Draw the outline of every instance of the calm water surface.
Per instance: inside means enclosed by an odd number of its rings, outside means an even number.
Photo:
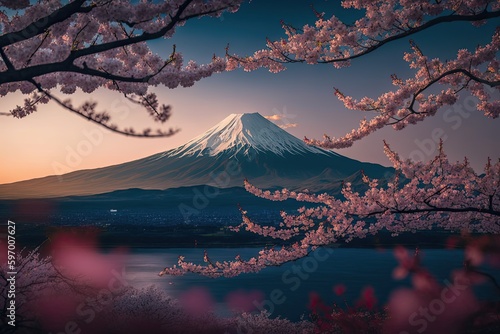
[[[397,288],[410,286],[409,278],[397,281],[392,278],[392,271],[398,265],[392,250],[360,249],[339,248],[330,250],[320,249],[311,257],[277,267],[268,268],[256,274],[244,274],[234,278],[226,278],[212,279],[192,274],[179,277],[165,276],[161,277],[157,275],[165,266],[175,264],[179,255],[185,256],[186,260],[199,263],[203,258],[203,249],[191,248],[145,249],[132,249],[127,261],[126,271],[130,283],[138,288],[154,284],[164,289],[172,296],[176,298],[193,287],[203,287],[209,290],[216,302],[216,313],[227,314],[224,300],[229,292],[239,290],[247,291],[260,290],[268,301],[274,296],[278,302],[259,304],[276,316],[297,320],[304,314],[307,318],[309,293],[318,292],[326,302],[342,304],[346,302],[351,305],[355,304],[363,288],[369,285],[373,287],[380,306],[386,302],[392,291]],[[463,250],[428,249],[421,251],[423,263],[442,284],[449,279],[451,271],[461,268],[463,260]],[[259,248],[213,248],[209,250],[209,255],[213,262],[233,259],[238,254],[245,258],[258,254]],[[497,291],[489,284],[484,284],[477,292],[483,297],[499,296]],[[342,297],[335,296],[331,288],[338,284],[343,284],[347,289]],[[500,270],[485,269],[499,278]]]

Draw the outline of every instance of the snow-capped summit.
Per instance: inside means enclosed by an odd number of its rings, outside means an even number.
[[[317,154],[325,154],[326,151],[313,147],[308,146],[302,141],[287,132],[262,116],[258,113],[246,113],[244,114],[231,114],[215,126],[176,149],[167,152],[164,154],[175,154],[179,156],[215,156],[224,152],[230,152],[234,155],[240,153],[248,154],[250,149],[263,153],[265,152],[272,153],[283,156],[285,153],[298,154],[312,153]]]
[[[133,188],[148,189],[163,189],[203,185],[209,185],[221,188],[234,187],[242,187],[245,177],[260,188],[287,188],[292,190],[331,191],[339,191],[343,180],[356,180],[361,169],[371,177],[382,178],[390,170],[383,166],[356,161],[333,152],[309,146],[257,113],[250,114],[232,114],[204,133],[179,147],[141,159],[117,165],[101,168],[77,171],[58,176],[51,176],[8,184],[0,185],[0,199],[57,197],[73,195],[89,195]]]

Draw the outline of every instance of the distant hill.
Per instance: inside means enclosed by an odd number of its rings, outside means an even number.
[[[338,194],[342,181],[348,180],[356,184],[361,184],[361,170],[370,177],[383,178],[392,174],[392,169],[376,164],[360,162],[327,150],[309,146],[257,113],[251,114],[232,114],[211,129],[181,146],[149,157],[108,167],[78,171],[58,176],[52,176],[0,185],[0,199],[52,198],[57,197],[91,195],[129,189],[131,193],[123,193],[126,197],[135,191],[135,196],[152,196],[156,193],[143,193],[136,189],[157,190],[204,185],[209,185],[221,188],[242,187],[245,177],[257,186],[264,188],[288,188],[292,190],[328,191]],[[103,195],[102,200],[106,200],[107,195]],[[115,198],[121,193],[114,193]]]

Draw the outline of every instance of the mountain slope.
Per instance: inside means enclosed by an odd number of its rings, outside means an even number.
[[[179,147],[141,159],[117,165],[95,169],[77,171],[59,176],[53,176],[0,185],[0,199],[33,198],[44,198],[77,195],[88,195],[133,188],[150,189],[164,189],[200,185],[210,185],[222,188],[237,186],[241,187],[245,178],[249,179],[255,185],[265,188],[285,187],[295,190],[327,191],[338,190],[341,181],[347,179],[358,179],[360,170],[373,177],[381,178],[389,174],[392,170],[379,165],[359,162],[330,151],[308,146],[302,141],[283,130],[257,113],[252,114],[232,114],[218,124],[199,136]]]
[[[286,153],[297,154],[313,153],[314,154],[327,154],[327,151],[308,146],[302,141],[283,130],[257,113],[250,114],[232,114],[216,125],[202,134],[176,149],[164,153],[164,155],[176,155],[180,157],[196,155],[197,156],[214,156],[221,153],[230,152],[233,154],[242,154],[247,155],[251,154],[250,149],[253,149],[260,153],[271,153],[282,156]]]

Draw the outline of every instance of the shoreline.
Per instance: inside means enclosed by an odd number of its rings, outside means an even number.
[[[24,247],[33,248],[52,240],[56,236],[61,233],[67,233],[76,237],[94,241],[102,249],[121,247],[140,248],[239,248],[243,247],[258,248],[287,245],[291,244],[301,239],[296,238],[285,241],[260,236],[247,231],[233,232],[229,231],[227,227],[210,225],[204,226],[180,225],[171,226],[165,225],[125,225],[103,226],[94,225],[82,226],[73,225],[59,226],[53,226],[45,224],[18,224],[17,238]],[[467,239],[471,237],[481,236],[477,234],[465,236],[447,231],[431,231],[412,232],[404,233],[396,237],[392,237],[389,232],[381,232],[375,235],[371,235],[363,239],[355,239],[348,243],[339,242],[333,243],[327,246],[333,248],[365,248],[384,249],[402,246],[409,248],[436,249],[462,249]],[[0,226],[0,232],[3,232],[4,226]]]

